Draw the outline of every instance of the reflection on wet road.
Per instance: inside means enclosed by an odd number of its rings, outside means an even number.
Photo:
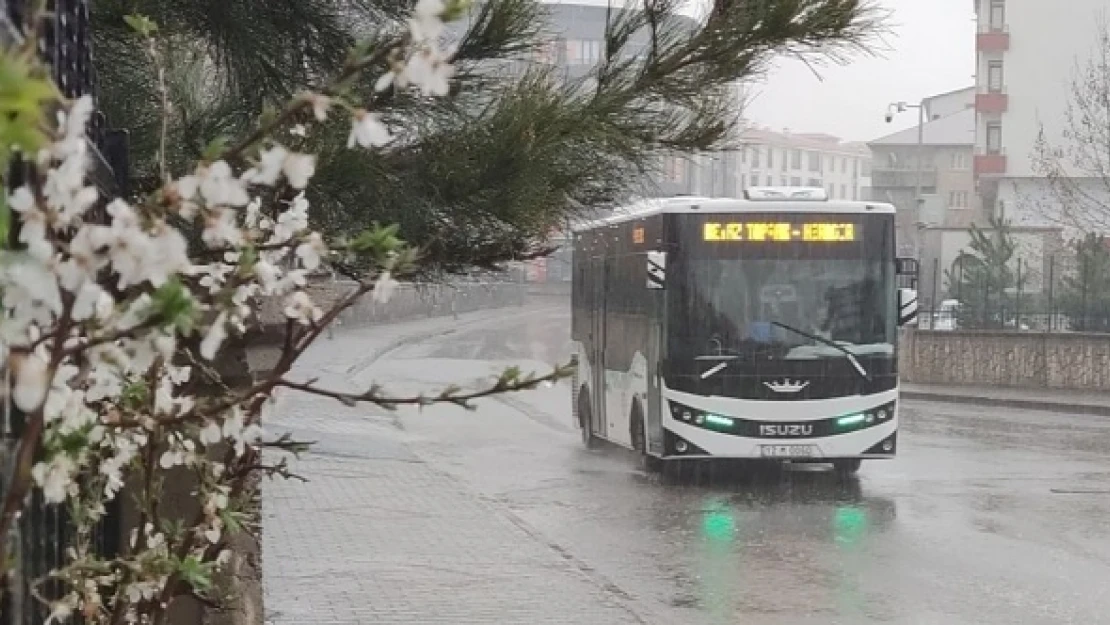
[[[570,421],[568,388],[561,385],[506,399],[486,401],[476,414],[448,408],[401,414],[400,423],[410,447],[495,503],[650,623],[762,624],[903,623],[1110,623],[1110,419],[929,403],[906,403],[899,459],[865,464],[858,478],[846,481],[820,470],[738,473],[733,467],[711,467],[676,480],[643,473],[626,453],[582,450]],[[476,325],[446,338],[397,349],[360,375],[395,385],[414,379],[433,384],[472,380],[513,362],[540,369],[569,355],[568,313],[561,305],[486,326]]]

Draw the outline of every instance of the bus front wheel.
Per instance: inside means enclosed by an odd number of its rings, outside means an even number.
[[[647,449],[646,428],[642,410],[639,403],[634,404],[630,421],[631,425],[631,436],[633,448],[639,455],[642,467],[646,470],[653,473],[661,472],[665,464],[664,460],[649,453]]]

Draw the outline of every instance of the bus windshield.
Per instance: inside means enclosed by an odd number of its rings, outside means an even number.
[[[891,384],[895,371],[897,329],[893,259],[881,235],[878,240],[862,240],[833,250],[827,245],[806,243],[734,247],[726,253],[686,253],[669,268],[667,330],[668,338],[667,371],[672,388],[694,393],[769,399],[794,399],[828,397],[882,390]],[[780,384],[788,378],[796,384]]]
[[[896,326],[891,298],[890,271],[882,262],[857,260],[801,260],[733,259],[690,261],[682,278],[688,294],[672,311],[689,323],[672,324],[671,328],[684,329],[687,339],[683,341],[693,352],[719,349],[743,356],[752,355],[769,346],[776,346],[786,360],[844,356],[842,352],[782,326],[787,326],[834,341],[855,354],[893,355]]]

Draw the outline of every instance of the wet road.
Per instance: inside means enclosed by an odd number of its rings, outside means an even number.
[[[675,482],[642,472],[630,456],[615,450],[585,451],[569,417],[569,389],[562,385],[486,402],[476,413],[446,406],[394,415],[391,422],[407,446],[495,504],[647,623],[736,624],[933,623],[1110,623],[1110,419],[924,402],[906,402],[897,460],[865,463],[857,480],[841,481],[827,471],[788,472],[751,477],[722,471]],[[467,327],[447,336],[406,345],[349,372],[357,379],[384,382],[396,390],[453,382],[470,383],[511,363],[538,370],[568,357],[568,313],[561,305]]]

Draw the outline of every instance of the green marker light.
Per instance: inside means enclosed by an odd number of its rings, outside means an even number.
[[[865,415],[861,413],[842,417],[837,420],[837,426],[848,426],[857,424],[863,422],[865,419]]]
[[[717,415],[710,414],[705,417],[705,422],[708,424],[723,427],[732,427],[734,423],[733,419]]]

